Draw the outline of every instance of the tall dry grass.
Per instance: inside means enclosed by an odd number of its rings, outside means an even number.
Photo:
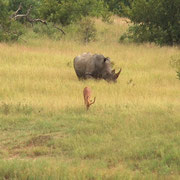
[[[118,42],[111,42],[106,41],[106,43],[97,42],[91,43],[85,46],[72,41],[70,42],[65,40],[57,42],[52,42],[49,40],[43,40],[43,42],[39,41],[42,47],[27,46],[29,45],[14,44],[10,46],[5,44],[0,44],[0,55],[1,81],[2,83],[0,88],[1,96],[1,100],[5,101],[20,102],[24,102],[36,106],[60,109],[66,107],[82,107],[82,90],[84,86],[88,85],[92,87],[95,96],[97,96],[97,107],[98,105],[108,104],[113,106],[117,104],[121,104],[129,102],[144,106],[150,104],[179,104],[179,82],[176,78],[175,72],[169,64],[171,56],[179,53],[179,49],[174,47],[159,47],[152,45],[119,44]],[[81,82],[77,80],[72,64],[73,58],[84,52],[101,53],[111,58],[115,65],[116,70],[122,67],[122,73],[119,78],[117,84],[109,84],[103,81],[87,81]]]

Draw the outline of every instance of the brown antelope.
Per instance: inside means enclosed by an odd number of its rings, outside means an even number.
[[[87,109],[88,110],[90,106],[91,105],[95,103],[96,97],[94,97],[94,101],[90,100],[91,96],[91,89],[89,87],[85,87],[83,91],[84,98],[84,102]]]

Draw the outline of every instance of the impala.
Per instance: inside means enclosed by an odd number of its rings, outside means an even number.
[[[91,99],[90,101],[91,95],[91,89],[89,87],[85,87],[83,91],[84,101],[87,111],[88,110],[90,106],[91,105],[95,103],[96,98],[95,96],[93,102]]]

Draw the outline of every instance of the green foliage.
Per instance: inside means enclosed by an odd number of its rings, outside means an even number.
[[[123,34],[120,38],[120,42],[122,42],[126,41],[139,43],[148,42],[154,42],[161,45],[164,44],[166,44],[166,39],[163,37],[167,36],[167,32],[162,30],[161,27],[157,27],[157,29],[155,26],[149,27],[143,24],[136,24],[134,25],[129,27],[129,28],[126,33]]]
[[[106,7],[104,6],[104,2],[101,0],[95,1],[97,0],[79,0],[75,1],[71,0],[42,0],[42,7],[40,8],[40,12],[43,18],[47,20],[55,23],[59,23],[63,25],[67,25],[71,23],[81,19],[82,17],[89,16],[102,16],[103,13],[106,13]]]
[[[21,3],[22,7],[20,11],[19,10],[19,14],[26,14],[28,9],[30,8],[31,5],[32,7],[32,8],[30,12],[32,18],[33,16],[33,18],[39,16],[39,7],[43,4],[39,3],[42,1],[40,0],[24,0],[26,1],[22,0],[7,0],[9,1],[8,10],[11,12],[15,12],[18,8]],[[22,23],[22,20],[21,21]]]
[[[87,43],[91,41],[94,41],[96,37],[96,32],[95,23],[92,19],[88,18],[83,18],[85,19],[82,19],[79,25],[79,30],[81,37],[82,41],[85,43]]]
[[[18,39],[24,32],[23,25],[26,29],[28,23],[26,18],[22,17],[15,20],[12,19],[11,16],[17,10],[21,4],[22,8],[18,12],[18,14],[26,14],[30,10],[28,17],[33,19],[38,18],[45,20],[48,22],[48,26],[36,25],[33,27],[33,31],[37,33],[46,35],[51,38],[57,40],[61,38],[63,32],[57,32],[59,31],[52,26],[54,25],[49,23],[60,24],[64,26],[69,25],[78,21],[85,17],[89,16],[94,17],[94,16],[98,17],[102,17],[103,21],[110,22],[111,13],[108,11],[108,7],[105,4],[103,0],[76,0],[78,1],[70,0],[29,0],[25,1],[21,0],[4,0],[0,2],[0,41],[14,41]],[[85,41],[88,42],[94,38],[95,30],[91,28],[91,33],[85,30],[88,34],[84,35]],[[94,26],[91,24],[90,22],[90,26]],[[26,28],[25,26],[26,23]]]
[[[179,81],[180,79],[180,69],[178,72],[177,70],[177,74]]]
[[[103,22],[112,23],[111,16],[112,16],[112,12],[108,11],[108,9],[104,10],[104,13],[102,13],[102,20]]]
[[[179,0],[173,0],[175,1],[167,0],[134,0],[132,4],[131,9],[129,8],[128,12],[128,16],[130,19],[135,25],[129,29],[128,33],[124,35],[121,39],[125,37],[129,38],[134,41],[137,42],[144,42],[148,41],[150,42],[154,42],[161,45],[166,44],[171,45],[176,44],[180,44],[180,5]]]
[[[9,41],[17,41],[22,34],[24,33],[24,29],[22,25],[20,23],[16,22],[9,22],[6,27],[3,28],[5,29],[1,29],[0,32],[0,41],[8,42]]]
[[[108,9],[115,14],[122,15],[124,15],[124,8],[126,7],[130,7],[132,0],[104,0],[104,2],[108,5]]]
[[[7,10],[8,5],[9,4],[5,3],[5,1],[0,1],[0,31],[2,31],[9,26],[8,17],[9,13],[8,12],[8,8]]]
[[[179,55],[171,57],[171,59],[170,63],[172,67],[176,70],[178,79],[180,80],[180,53]]]
[[[41,24],[35,24],[33,27],[33,32],[34,32],[41,36],[46,36],[50,38],[51,39],[56,40],[60,40],[63,34],[61,33],[63,32],[61,32],[54,27],[53,23],[48,23],[47,25]]]
[[[23,34],[24,30],[21,24],[17,22],[10,19],[10,14],[8,10],[8,5],[7,1],[1,1],[0,4],[0,41],[14,41],[18,40],[19,37]]]

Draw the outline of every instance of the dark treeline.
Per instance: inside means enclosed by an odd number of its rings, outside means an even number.
[[[85,17],[101,17],[103,20],[109,22],[111,15],[115,14],[121,16],[125,16],[131,20],[132,24],[127,32],[121,37],[120,36],[120,41],[145,42],[154,42],[161,45],[167,44],[168,45],[180,44],[180,5],[179,0],[25,0],[27,1],[19,0],[0,0],[0,41],[12,41],[17,40],[24,33],[28,23],[32,25],[36,23],[41,23],[46,25],[49,23],[53,24],[53,26],[58,25],[62,28],[59,28],[64,35],[63,27],[73,23],[77,23]]]

